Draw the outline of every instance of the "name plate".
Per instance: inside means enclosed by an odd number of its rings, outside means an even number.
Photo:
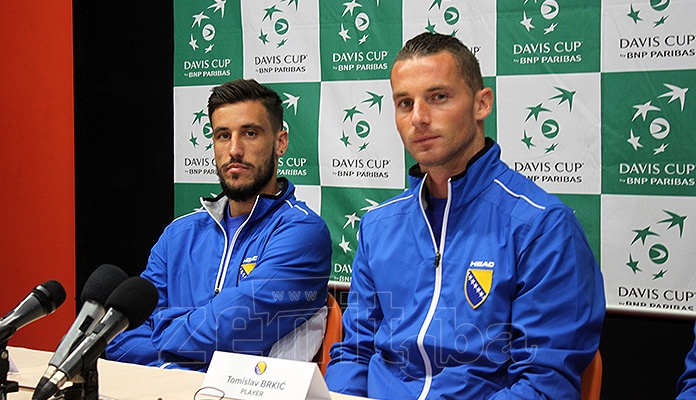
[[[200,392],[209,395],[220,395],[220,391],[224,392],[224,397],[243,400],[260,399],[305,399],[330,400],[330,393],[316,363],[287,360],[218,351],[215,351],[203,382],[203,387],[212,389],[204,389]]]

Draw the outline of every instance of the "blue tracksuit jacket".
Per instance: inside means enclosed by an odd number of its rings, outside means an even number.
[[[173,362],[176,366],[205,370],[215,350],[267,355],[272,345],[317,312],[326,303],[331,251],[329,232],[324,221],[294,196],[294,186],[284,178],[280,178],[281,193],[277,196],[259,195],[251,214],[231,239],[222,225],[222,218],[227,209],[228,201],[226,197],[202,200],[203,209],[174,220],[165,230],[152,250],[147,267],[142,276],[154,283],[160,293],[158,307],[148,321],[139,328],[121,333],[107,347],[107,358],[122,361],[155,366]],[[321,342],[322,331],[315,338]]]
[[[368,212],[361,221],[359,246],[353,263],[353,274],[347,309],[344,314],[345,341],[333,346],[326,379],[330,390],[375,398],[490,399],[579,399],[579,377],[598,347],[605,308],[602,276],[582,229],[571,209],[502,162],[498,145],[487,139],[487,146],[470,162],[465,173],[451,178],[440,244],[436,245],[425,215],[423,176],[412,176],[411,189]]]
[[[691,350],[687,354],[685,361],[685,370],[678,380],[677,385],[677,394],[678,392],[677,400],[681,400],[696,399],[696,341],[695,341]],[[696,336],[696,323],[694,326],[694,333]]]

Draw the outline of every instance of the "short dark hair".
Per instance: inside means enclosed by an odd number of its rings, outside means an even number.
[[[236,80],[227,82],[212,89],[212,93],[208,100],[208,115],[210,119],[214,111],[221,106],[227,104],[233,104],[244,101],[255,100],[261,102],[265,108],[272,128],[277,132],[281,130],[283,126],[283,113],[282,100],[276,92],[252,79],[238,79]]]
[[[433,55],[445,51],[451,53],[457,63],[463,77],[473,92],[483,89],[483,79],[481,74],[479,62],[469,48],[465,45],[457,38],[453,36],[436,33],[424,32],[408,40],[400,51],[396,55],[395,62],[409,59],[415,57]]]

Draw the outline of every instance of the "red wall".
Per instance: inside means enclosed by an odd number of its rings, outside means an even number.
[[[0,170],[0,299],[0,316],[12,310],[36,285],[50,279],[59,280],[67,291],[67,300],[57,311],[20,329],[9,341],[9,345],[53,350],[75,317],[75,242],[73,98],[72,3],[68,0],[36,1],[3,1],[0,5],[2,20],[0,27]]]

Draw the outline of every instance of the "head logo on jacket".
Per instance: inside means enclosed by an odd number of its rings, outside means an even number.
[[[466,279],[464,287],[466,298],[471,307],[475,309],[481,305],[487,298],[491,288],[494,262],[492,261],[472,261],[466,273]]]

